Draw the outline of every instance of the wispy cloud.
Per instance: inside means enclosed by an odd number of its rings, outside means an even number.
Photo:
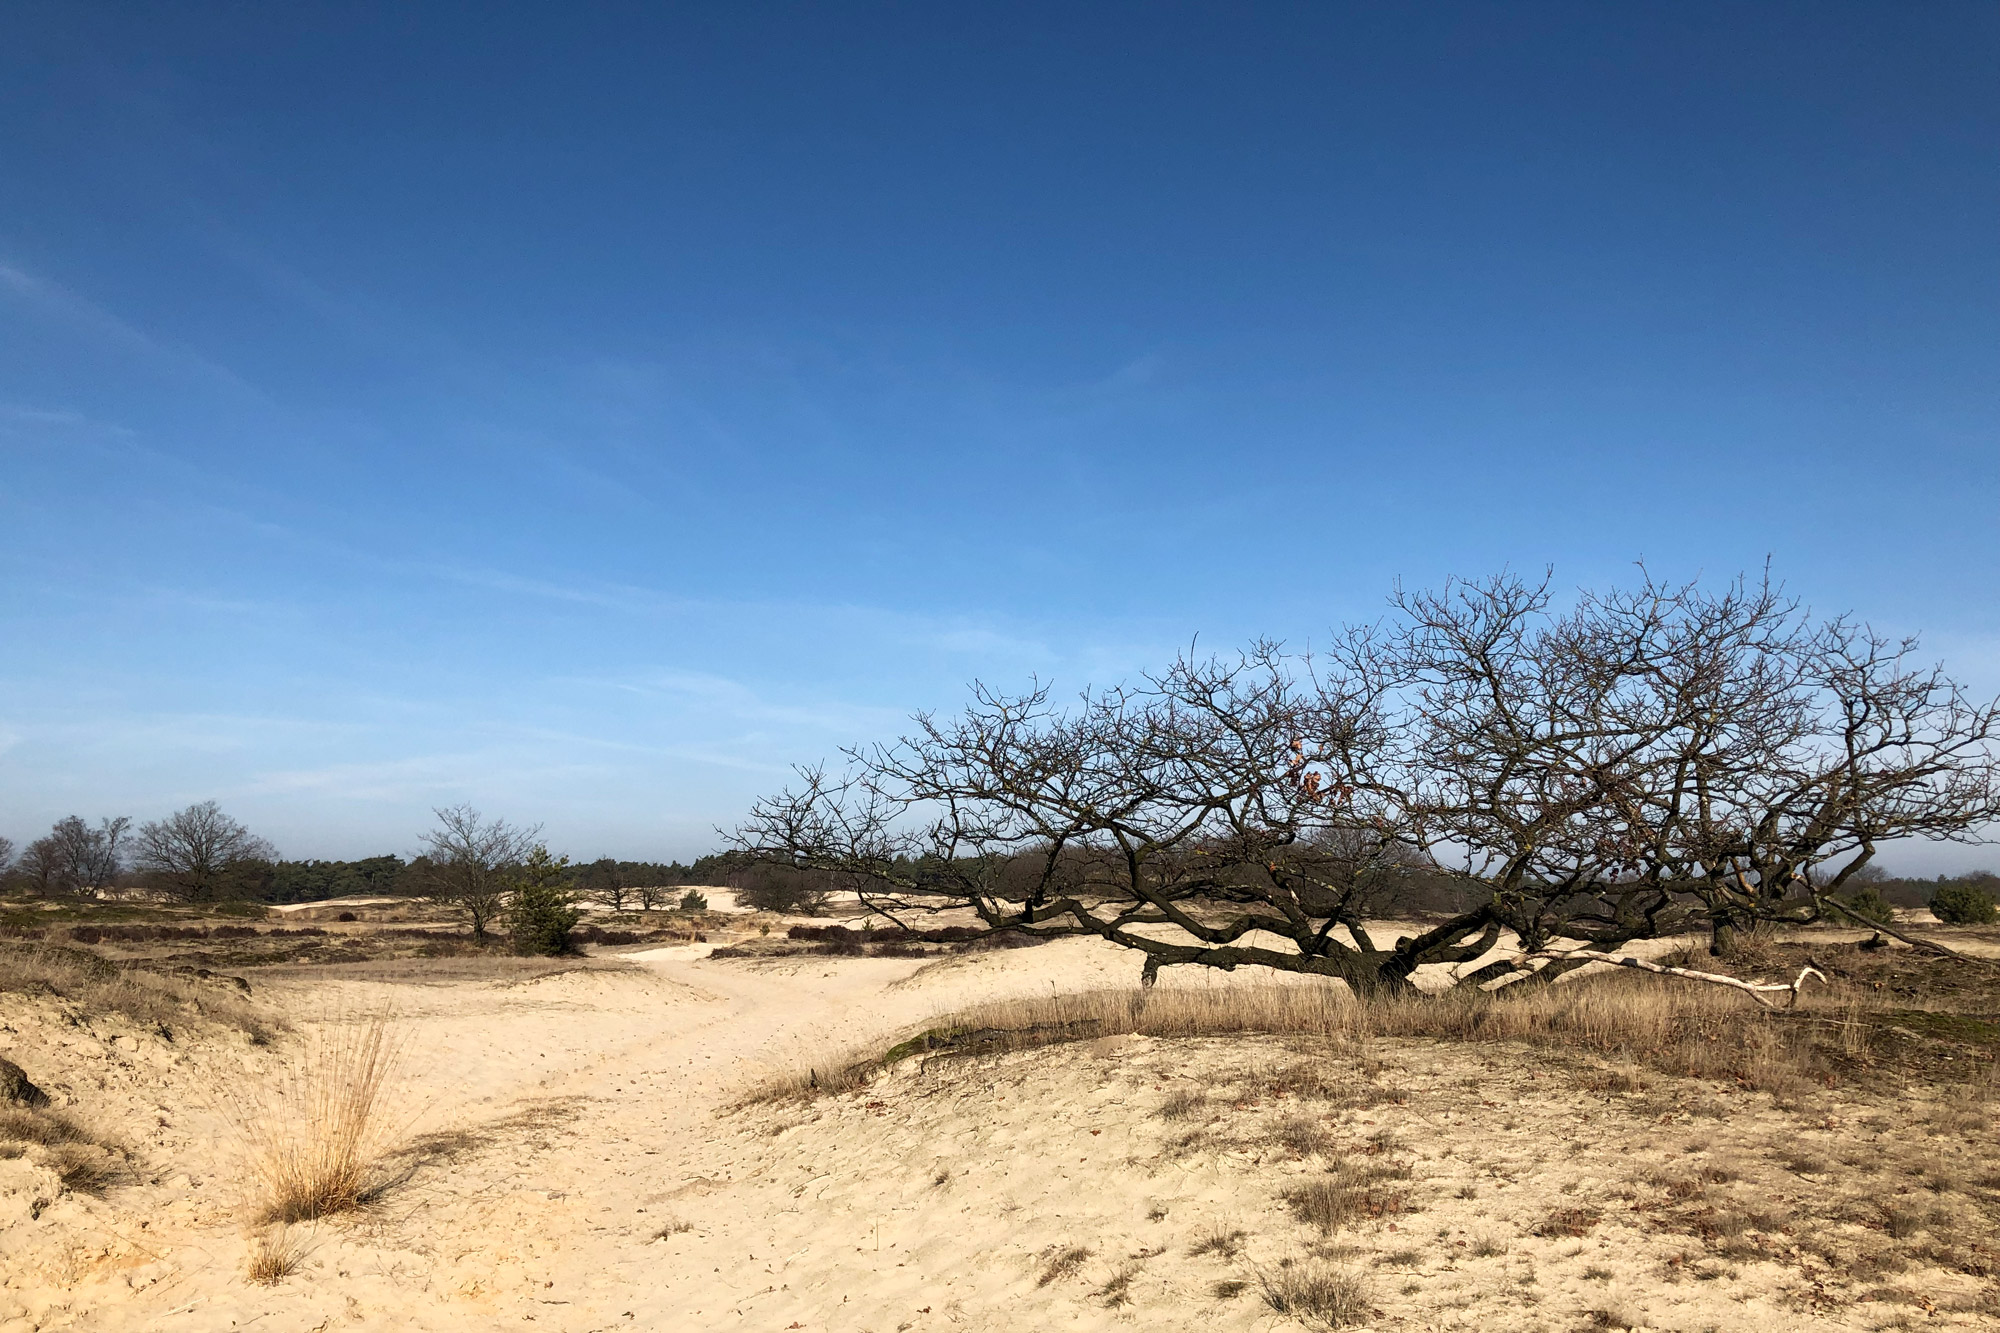
[[[0,292],[14,297],[17,303],[39,312],[47,320],[176,376],[195,375],[233,394],[270,406],[269,397],[229,368],[189,348],[165,343],[87,298],[54,281],[0,261]]]

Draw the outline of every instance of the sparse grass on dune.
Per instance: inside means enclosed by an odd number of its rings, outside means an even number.
[[[305,1221],[356,1208],[367,1202],[382,1184],[380,1167],[396,1131],[386,1120],[389,1093],[396,1079],[403,1036],[392,1014],[376,1013],[360,1019],[320,1024],[291,1055],[279,1079],[269,1087],[227,1098],[246,1148],[249,1165],[260,1191],[259,1220],[276,1223]]]
[[[997,1054],[1123,1034],[1172,1039],[1256,1034],[1315,1038],[1346,1048],[1387,1037],[1464,1042],[1512,1042],[1560,1048],[1673,1075],[1722,1079],[1783,1096],[1798,1096],[1834,1080],[1838,1070],[1864,1060],[1888,1013],[1901,1014],[1896,997],[1851,986],[1808,993],[1794,1009],[1765,1011],[1731,990],[1620,972],[1576,977],[1555,985],[1515,985],[1496,992],[1455,991],[1440,995],[1359,999],[1338,984],[1098,990],[1000,1001],[946,1015],[881,1055],[849,1055],[765,1083],[745,1101],[796,1100],[856,1089],[881,1067],[910,1057],[945,1058]],[[1194,1108],[1177,1104],[1164,1114],[1184,1115]]]
[[[269,1040],[281,1027],[275,1019],[221,979],[184,977],[114,964],[87,950],[43,945],[0,945],[0,992],[56,996],[88,1015],[118,1014],[146,1026],[170,1029],[193,1018],[237,1030],[259,1043]]]
[[[46,1107],[0,1107],[0,1158],[28,1156],[55,1173],[65,1191],[100,1196],[123,1175],[126,1168],[124,1152],[72,1117]]]

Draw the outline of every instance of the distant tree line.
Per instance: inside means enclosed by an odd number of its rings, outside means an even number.
[[[435,896],[441,876],[449,879],[453,856],[462,864],[465,848],[447,838],[441,858],[435,832],[425,837],[425,850],[410,860],[391,853],[353,860],[283,860],[272,845],[207,800],[136,828],[130,817],[101,818],[93,825],[77,814],[58,819],[48,833],[22,847],[0,836],[0,890],[49,898],[94,898],[112,890],[147,889],[187,902],[246,901],[287,904],[360,896]],[[667,886],[730,886],[737,867],[725,856],[706,856],[690,864],[601,859],[540,869],[537,873],[615,907],[684,908],[683,895],[659,892]],[[498,851],[495,872],[524,862],[531,847],[510,844]]]

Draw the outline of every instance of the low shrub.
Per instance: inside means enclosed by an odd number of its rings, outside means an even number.
[[[2000,909],[1989,894],[1968,884],[1948,884],[1939,887],[1932,899],[1930,909],[1940,922],[1956,925],[1993,924],[2000,916]]]
[[[1882,924],[1894,924],[1894,910],[1875,887],[1869,885],[1849,896],[1844,903],[1848,910],[1865,919]]]

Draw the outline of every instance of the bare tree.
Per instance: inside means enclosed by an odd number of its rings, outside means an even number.
[[[275,860],[276,852],[270,843],[250,832],[245,826],[222,812],[214,800],[194,804],[161,820],[144,824],[139,831],[137,864],[162,887],[186,901],[210,901],[223,896],[234,872],[251,862]]]
[[[889,915],[969,908],[990,930],[1096,935],[1142,953],[1146,981],[1163,965],[1260,966],[1339,977],[1361,990],[1406,989],[1417,966],[1447,963],[1470,985],[1520,974],[1531,960],[1544,981],[1638,939],[1705,924],[1725,950],[1733,928],[1757,920],[1810,920],[1839,908],[1830,896],[1890,837],[1972,840],[2000,811],[1995,705],[1972,705],[1942,673],[1908,668],[1912,644],[1887,645],[1839,620],[1816,624],[1768,582],[1735,581],[1716,595],[1651,579],[1553,611],[1548,585],[1505,576],[1395,597],[1390,621],[1344,634],[1321,660],[1287,657],[1266,643],[1233,662],[1184,660],[1136,686],[1086,694],[1070,710],[1052,707],[1045,686],[1011,697],[980,687],[960,718],[917,717],[917,731],[895,744],[851,752],[845,774],[803,769],[803,787],[758,803],[734,840],[748,860],[823,875]],[[1366,923],[1375,906],[1414,876],[1457,879],[1472,905],[1415,934],[1379,943]]]
[[[583,867],[578,877],[579,886],[592,894],[615,913],[623,913],[627,896],[632,892],[631,887],[627,885],[616,861],[608,856]]]
[[[21,860],[20,875],[41,894],[86,894],[114,883],[123,870],[123,841],[131,820],[123,817],[101,819],[95,829],[73,814],[57,821],[48,835],[31,843]]]
[[[63,872],[63,862],[57,843],[53,838],[45,836],[30,843],[20,857],[15,873],[20,882],[39,897],[48,897],[65,891],[66,879]]]
[[[10,838],[0,837],[0,874],[4,874],[12,868],[14,860],[15,846]]]
[[[975,686],[975,703],[957,720],[919,716],[917,733],[896,744],[852,754],[853,770],[839,779],[808,769],[803,789],[760,803],[736,838],[738,850],[754,860],[813,871],[859,893],[867,906],[905,924],[912,913],[968,906],[991,929],[1046,935],[1094,934],[1142,953],[1148,983],[1164,965],[1256,966],[1339,977],[1363,990],[1400,986],[1420,962],[1470,959],[1444,935],[1379,946],[1363,921],[1373,897],[1408,862],[1411,840],[1398,812],[1360,788],[1332,779],[1314,755],[1374,750],[1380,728],[1367,690],[1316,689],[1289,673],[1275,648],[1264,644],[1236,663],[1185,661],[1138,686],[1085,694],[1073,711],[1052,708],[1045,685],[1013,697]]]
[[[499,819],[487,820],[468,805],[434,809],[437,826],[422,836],[430,900],[466,918],[477,941],[486,941],[489,927],[504,914],[510,890],[510,872],[522,863],[539,839],[540,827],[521,829]]]

